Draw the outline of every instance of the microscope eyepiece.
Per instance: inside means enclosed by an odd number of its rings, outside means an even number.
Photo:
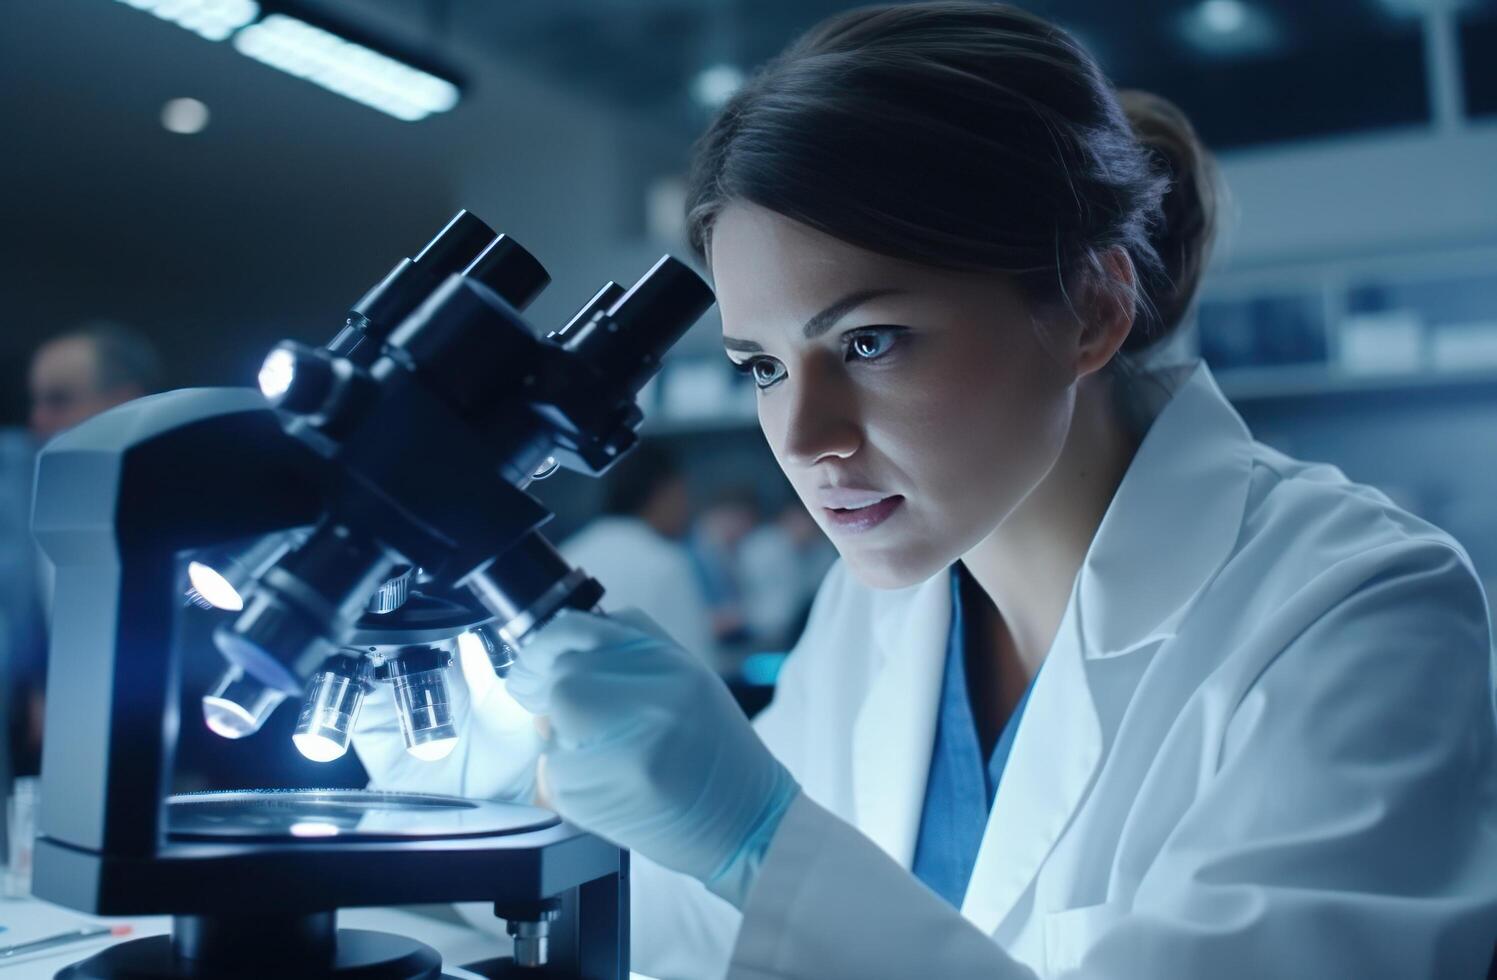
[[[507,235],[499,235],[463,272],[464,276],[482,283],[503,298],[517,310],[524,310],[552,280],[544,268],[528,251]]]
[[[441,279],[470,265],[500,236],[483,221],[467,210],[460,210],[449,222],[411,261],[430,276]]]
[[[504,298],[516,310],[524,310],[551,280],[543,266],[513,239],[498,234],[468,211],[461,211],[412,259],[403,259],[383,279],[352,306],[346,326],[326,347],[335,356],[352,358],[364,367],[378,359],[384,340],[440,283],[456,273],[482,284]]]
[[[566,562],[537,531],[549,514],[525,489],[562,465],[595,474],[604,472],[638,440],[638,390],[658,371],[663,355],[715,301],[711,290],[691,268],[666,255],[627,290],[608,282],[563,329],[542,335],[519,312],[550,282],[546,271],[528,250],[462,211],[414,258],[404,260],[356,305],[343,331],[325,348],[285,341],[266,358],[259,381],[284,430],[326,461],[323,522],[310,537],[236,589],[243,609],[215,632],[215,644],[240,673],[283,694],[299,693],[312,680],[306,711],[353,715],[362,694],[337,650],[359,650],[378,663],[384,655],[353,639],[360,617],[393,615],[411,595],[414,565],[439,589],[463,590],[480,615],[444,626],[451,633],[391,643],[377,677],[391,681],[409,752],[420,758],[441,758],[456,739],[444,674],[459,636],[471,629],[497,672],[505,671],[515,649],[563,608],[595,609],[603,586]],[[325,740],[308,715],[304,750],[314,757],[335,758],[347,741]],[[348,701],[346,711],[315,700]]]
[[[715,301],[713,293],[696,273],[673,257],[664,256],[602,316],[594,316],[588,324],[573,330],[569,325],[566,348],[605,368],[610,380],[617,380],[632,396],[658,371],[662,355],[688,330]]]

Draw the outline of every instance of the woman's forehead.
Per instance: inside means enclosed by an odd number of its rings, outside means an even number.
[[[851,291],[870,290],[914,291],[932,285],[942,274],[937,270],[928,270],[857,247],[757,205],[736,203],[724,209],[714,224],[710,250],[712,269],[725,332],[753,329],[754,325],[788,319],[799,323]]]
[[[1000,274],[952,271],[893,258],[854,245],[759,206],[735,203],[724,209],[713,226],[710,254],[724,335],[751,340],[756,334],[784,329],[798,331],[807,320],[850,295],[878,293],[869,303],[906,309],[911,302],[928,311],[931,301],[954,308],[973,306],[1009,310],[1020,299],[1012,283]]]
[[[891,260],[857,247],[795,220],[755,204],[735,203],[725,207],[714,223],[711,239],[711,253],[714,272],[732,274],[742,267],[779,265],[789,272],[815,274],[822,271],[892,264]]]

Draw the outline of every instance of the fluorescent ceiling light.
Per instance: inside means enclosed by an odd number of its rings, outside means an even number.
[[[232,43],[237,50],[254,59],[403,120],[414,121],[455,107],[460,93],[455,84],[288,15],[271,14],[235,34]]]
[[[118,0],[131,7],[148,12],[161,19],[175,23],[213,41],[224,41],[237,30],[254,21],[260,14],[259,4],[253,0]]]
[[[1456,12],[1481,6],[1481,0],[1379,0],[1381,6],[1392,16],[1418,18],[1433,13]]]

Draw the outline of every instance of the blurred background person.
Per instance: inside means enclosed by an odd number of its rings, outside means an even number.
[[[30,428],[39,443],[44,443],[58,433],[115,406],[158,390],[162,381],[161,359],[154,346],[139,332],[116,322],[97,321],[74,328],[43,343],[32,357],[29,374]]]
[[[162,361],[153,343],[136,330],[111,320],[88,321],[56,334],[39,345],[28,363],[29,439],[17,427],[0,434],[0,574],[6,586],[0,596],[0,625],[3,629],[6,731],[12,775],[29,775],[40,771],[46,665],[45,609],[50,605],[51,571],[33,544],[29,530],[34,452],[55,435],[117,405],[159,390],[163,382]]]
[[[746,534],[738,548],[739,579],[744,597],[743,608],[747,624],[757,645],[770,649],[789,650],[802,631],[815,592],[837,556],[836,551],[798,499],[791,497],[771,519]]]
[[[712,629],[717,645],[724,649],[740,649],[752,639],[745,612],[743,589],[739,579],[738,550],[742,541],[758,523],[759,511],[757,496],[753,487],[748,485],[731,485],[717,490],[693,522],[687,542],[693,569],[710,610]]]
[[[716,645],[711,619],[683,539],[691,523],[691,500],[686,477],[674,455],[662,448],[645,441],[606,476],[602,515],[561,545],[562,555],[601,582],[606,591],[602,605],[609,612],[631,607],[640,609],[686,647],[716,666]]]

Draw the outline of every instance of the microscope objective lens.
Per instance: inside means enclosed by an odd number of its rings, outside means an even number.
[[[294,743],[303,756],[314,762],[331,762],[346,754],[358,714],[369,686],[367,661],[358,656],[336,655],[329,659],[313,678],[292,738]]]
[[[424,761],[436,761],[448,756],[456,745],[457,735],[444,668],[397,675],[393,678],[394,696],[399,722],[408,752],[413,756]]]
[[[231,666],[226,669],[212,690],[201,699],[205,725],[222,738],[236,739],[255,734],[285,697],[284,693],[264,685],[237,666]]]

